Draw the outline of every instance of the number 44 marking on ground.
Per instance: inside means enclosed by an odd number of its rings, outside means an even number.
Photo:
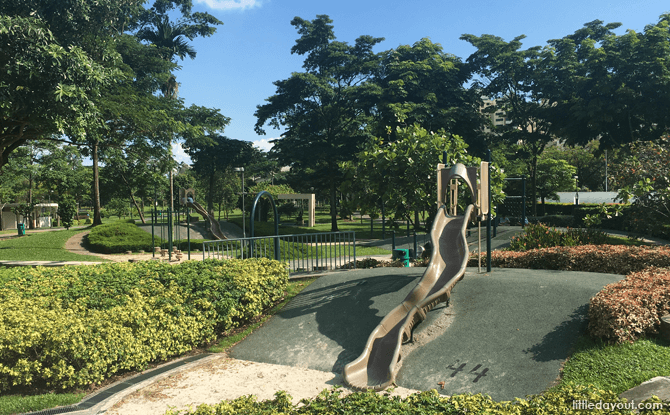
[[[476,376],[472,383],[478,382],[481,378],[485,376],[489,369],[484,367],[481,372],[477,372],[482,366],[481,364],[477,364],[474,368],[466,373]],[[464,370],[466,363],[464,363],[457,367],[453,367],[451,364],[446,368],[453,370],[450,377],[454,377],[460,372]]]

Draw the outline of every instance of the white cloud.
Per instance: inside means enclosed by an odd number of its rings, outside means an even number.
[[[254,147],[255,147],[265,152],[269,152],[273,145],[274,144],[269,142],[272,140],[275,140],[279,138],[263,138],[265,139],[260,139],[253,142]]]
[[[203,3],[207,4],[210,8],[220,10],[244,10],[248,8],[254,8],[252,7],[260,6],[260,2],[257,0],[195,0],[199,3]]]
[[[187,154],[182,146],[182,144],[177,142],[173,142],[172,145],[172,149],[173,157],[177,162],[181,163],[185,163],[190,165],[192,162],[189,155]]]

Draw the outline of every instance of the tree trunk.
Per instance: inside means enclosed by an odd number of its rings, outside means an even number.
[[[140,218],[143,224],[146,224],[145,218],[143,214],[143,210],[138,203],[134,195],[131,187],[129,183],[123,174],[121,174],[121,176],[123,180],[126,185],[129,192],[129,195],[133,204],[134,204],[136,208]],[[131,218],[132,216],[132,211],[131,213]]]
[[[132,202],[135,206],[137,210],[141,220],[143,224],[146,224],[145,218],[144,216],[141,208],[137,201],[132,192],[130,192],[130,195]]]
[[[214,210],[214,199],[213,201],[214,195],[215,177],[215,173],[216,172],[212,171],[209,176],[209,189],[208,193],[206,197],[207,201],[207,211],[209,212],[213,212]]]
[[[531,164],[532,162],[531,173],[531,194],[532,208],[533,216],[537,216],[537,195],[536,191],[537,187],[537,155],[533,153]]]
[[[331,198],[330,204],[331,204],[330,208],[331,220],[331,232],[335,232],[339,231],[338,227],[337,218],[337,196],[336,185],[335,180],[331,178],[330,183],[331,181],[331,195],[330,200]]]
[[[169,207],[171,212],[174,212],[174,196],[173,181],[173,177],[172,166],[170,166],[169,171],[169,196],[170,200],[169,201]]]
[[[98,141],[94,141],[92,144],[92,151],[93,173],[93,203],[94,215],[93,226],[102,225],[101,214],[100,194],[99,181],[99,166],[98,145]]]

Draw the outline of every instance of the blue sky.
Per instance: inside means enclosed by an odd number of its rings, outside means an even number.
[[[451,1],[429,0],[402,1],[396,0],[315,0],[194,0],[195,11],[206,11],[224,22],[212,37],[195,39],[192,43],[198,57],[180,62],[182,69],[175,73],[181,85],[179,92],[186,103],[220,109],[221,113],[233,119],[223,134],[231,138],[251,141],[264,150],[270,149],[268,141],[279,137],[283,131],[266,127],[267,136],[258,136],[254,130],[256,106],[275,93],[274,81],[289,78],[292,72],[302,71],[303,56],[291,55],[290,50],[299,36],[290,22],[296,15],[310,21],[320,14],[330,15],[338,41],[353,43],[361,34],[386,38],[377,46],[376,51],[388,50],[404,44],[410,45],[425,37],[441,44],[444,50],[465,60],[475,49],[458,38],[463,34],[491,34],[510,40],[519,35],[527,35],[523,47],[544,46],[548,40],[571,34],[585,23],[598,19],[606,23],[619,22],[623,25],[617,32],[622,35],[628,28],[641,33],[646,25],[656,23],[660,15],[670,11],[670,2],[657,0],[523,1],[514,0],[505,2],[487,0]],[[174,148],[177,161],[190,161],[180,148]]]

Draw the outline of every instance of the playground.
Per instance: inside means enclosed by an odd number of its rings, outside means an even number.
[[[477,232],[469,232],[466,225],[474,217],[477,222],[487,214],[486,199],[480,189],[485,189],[486,177],[480,177],[487,167],[484,163],[476,168],[441,166],[438,185],[442,206],[429,234],[432,247],[428,267],[342,270],[323,274],[253,333],[224,353],[202,354],[182,358],[97,391],[83,401],[87,409],[78,413],[143,414],[162,414],[171,407],[184,408],[194,403],[215,403],[253,393],[260,399],[271,399],[276,391],[287,391],[295,403],[302,398],[312,398],[324,389],[341,385],[346,393],[360,389],[390,390],[393,395],[407,396],[415,392],[435,389],[440,395],[485,394],[497,401],[507,401],[545,392],[558,383],[563,364],[572,354],[579,339],[586,334],[589,300],[607,285],[622,280],[625,276],[616,274],[497,268],[488,272],[466,267],[469,252],[479,250]],[[622,396],[641,401],[653,395],[670,400],[670,377],[661,377],[625,392]],[[492,241],[492,249],[503,247],[521,231],[521,227],[503,227]],[[466,208],[460,211],[458,185],[466,185]],[[378,247],[388,247],[390,240],[367,242]],[[412,238],[404,237],[391,244],[411,244]]]
[[[469,247],[474,241],[466,236],[467,219],[487,213],[485,199],[474,184],[488,180],[477,176],[488,167],[483,163],[479,170],[458,165],[448,170],[444,167],[438,187],[444,199],[430,234],[433,247],[427,268],[377,268],[328,273],[317,279],[263,326],[227,352],[226,356],[197,363],[116,399],[107,404],[112,414],[159,413],[169,405],[180,407],[185,399],[193,399],[200,403],[215,403],[238,396],[230,396],[231,390],[251,390],[263,399],[270,399],[273,391],[286,390],[296,400],[318,394],[323,387],[342,385],[350,390],[394,388],[394,393],[404,396],[412,392],[434,389],[443,395],[484,393],[499,402],[541,393],[557,384],[563,363],[569,358],[579,338],[587,333],[588,301],[607,285],[622,280],[625,276],[599,273],[514,269],[496,269],[490,272],[479,272],[477,268],[466,268]],[[669,378],[660,378],[643,392],[631,390],[628,396],[645,400],[652,393],[665,399],[670,398]],[[470,189],[470,204],[461,215],[457,215],[457,179]],[[157,404],[149,396],[162,396]],[[212,376],[220,381],[212,384]]]

